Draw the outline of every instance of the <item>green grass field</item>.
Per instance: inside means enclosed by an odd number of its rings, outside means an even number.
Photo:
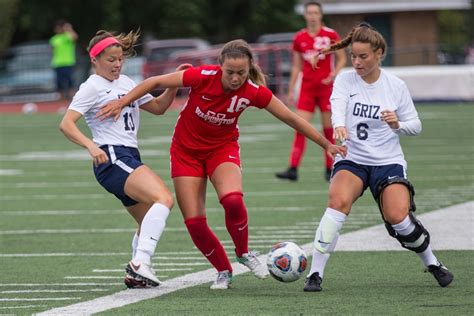
[[[67,141],[57,129],[61,116],[54,114],[0,114],[0,257],[4,271],[0,277],[0,314],[26,315],[103,296],[123,290],[123,269],[130,256],[134,222],[119,202],[96,182],[91,169],[90,158],[85,150]],[[438,287],[431,275],[425,273],[417,256],[406,251],[391,252],[335,252],[327,266],[322,293],[303,293],[303,280],[284,285],[272,279],[261,281],[247,273],[236,277],[233,290],[214,292],[205,284],[101,313],[113,315],[187,314],[191,315],[254,314],[351,314],[450,315],[473,314],[474,251],[439,251],[438,256],[455,274],[456,278],[452,286],[444,289]],[[272,244],[281,240],[292,240],[300,244],[312,242],[316,225],[326,206],[327,184],[323,179],[322,151],[314,144],[309,144],[300,172],[301,180],[296,183],[283,182],[276,179],[273,174],[286,168],[293,132],[265,111],[248,110],[240,120],[245,199],[249,211],[251,248],[266,253]],[[417,137],[403,137],[402,142],[408,165],[408,175],[416,190],[417,213],[423,213],[474,199],[474,104],[422,104],[417,106],[423,125],[423,133]],[[159,244],[154,262],[161,280],[165,280],[211,267],[193,246],[176,205],[169,218],[167,228]],[[163,118],[142,114],[140,137],[142,159],[165,179],[170,188],[168,152],[170,138],[178,112],[170,111]],[[381,223],[379,211],[367,192],[357,203],[343,229],[345,233]],[[225,229],[223,211],[210,184],[207,201],[209,223],[224,244],[233,262],[232,245]]]

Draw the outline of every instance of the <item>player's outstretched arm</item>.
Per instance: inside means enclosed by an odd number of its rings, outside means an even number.
[[[173,102],[177,94],[178,88],[168,88],[160,95],[151,101],[141,106],[140,108],[146,111],[156,115],[161,115],[166,112]],[[180,64],[176,69],[176,71],[183,71],[193,66],[190,64]]]
[[[124,96],[120,99],[109,102],[97,112],[96,116],[101,120],[103,120],[109,117],[114,117],[115,120],[119,119],[122,108],[130,104],[150,92],[158,88],[178,88],[183,86],[182,80],[184,71],[181,71],[159,76],[150,77],[139,84]]]
[[[272,95],[272,98],[268,105],[264,108],[269,112],[277,118],[291,127],[316,143],[328,152],[333,158],[337,153],[344,157],[347,152],[347,148],[343,146],[339,146],[331,144],[327,139],[323,136],[309,123],[299,116],[293,112],[276,97]]]

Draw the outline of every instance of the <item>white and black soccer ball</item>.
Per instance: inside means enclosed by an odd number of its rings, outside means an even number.
[[[293,242],[285,241],[273,245],[267,256],[267,266],[270,273],[276,280],[283,282],[292,282],[298,280],[306,269],[307,263],[307,258],[303,249]]]

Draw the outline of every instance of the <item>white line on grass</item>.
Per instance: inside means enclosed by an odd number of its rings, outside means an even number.
[[[17,211],[0,211],[0,215],[5,216],[56,216],[60,215],[64,216],[79,215],[99,215],[122,214],[126,214],[126,211],[122,209],[118,210],[41,210],[35,211],[31,210]],[[249,207],[249,211],[256,212],[275,212],[279,211],[284,212],[297,212],[310,211],[316,209],[313,207],[293,207]],[[207,208],[206,210],[208,213],[213,212],[223,212],[223,208]]]
[[[0,254],[0,257],[56,257],[60,257],[93,256],[129,256],[132,254],[129,252],[121,252],[119,253],[46,253],[16,254]],[[159,252],[158,256],[159,255],[189,255],[193,254],[195,255],[199,253],[197,250],[195,251],[170,252]]]
[[[10,230],[0,231],[0,235],[24,235],[33,234],[37,235],[42,234],[80,234],[103,233],[131,233],[137,230],[134,228],[91,228],[89,229],[43,229],[21,230]],[[300,227],[296,226],[264,226],[262,227],[250,228],[250,230],[276,230],[280,231],[285,230],[290,230],[294,229],[298,230]],[[183,227],[168,227],[164,229],[167,232],[185,232],[187,228]],[[226,227],[222,226],[218,226],[213,230],[218,231],[226,231]]]
[[[65,276],[64,279],[122,279],[124,278],[123,275],[121,276]]]
[[[214,281],[216,273],[214,268],[190,274],[168,280],[158,287],[141,291],[131,290],[124,290],[110,295],[79,303],[46,311],[36,315],[57,315],[76,314],[87,315],[104,311],[164,295],[182,289]],[[451,249],[456,244],[463,244],[455,249],[463,249],[474,250],[473,231],[474,222],[473,217],[474,201],[473,201],[420,215],[419,218],[431,233],[432,237],[432,246],[434,250]],[[342,235],[338,242],[337,250],[368,250],[360,246],[370,245],[377,250],[381,250],[377,245],[383,245],[388,242],[383,237],[388,235],[382,225]],[[239,275],[248,271],[248,269],[237,263],[232,264],[234,275]],[[309,256],[312,251],[312,243],[308,243],[302,247]],[[364,232],[370,232],[376,228],[381,230],[375,239],[372,233],[364,234]],[[389,250],[402,249],[396,241],[392,239],[393,247]],[[266,254],[258,257],[262,262],[266,262]],[[352,248],[345,246],[350,240],[354,243]],[[455,220],[452,226],[449,220]]]
[[[72,289],[74,290],[68,289],[65,289],[61,290],[10,290],[0,291],[0,293],[5,294],[27,293],[29,294],[34,293],[66,293],[87,292],[101,292],[108,291],[108,289]]]
[[[271,245],[283,240],[299,240],[311,238],[307,236],[303,237],[285,236],[278,236],[271,238],[267,239],[249,240],[250,245],[251,244],[264,244]],[[221,241],[223,245],[229,245],[233,246],[234,245],[233,241],[229,240],[225,240]]]
[[[156,269],[157,272],[166,271],[191,271],[194,269],[192,268],[163,268],[161,269]],[[92,272],[97,273],[116,272],[124,272],[124,269],[93,269]],[[202,260],[202,258],[199,258],[199,260]]]
[[[22,170],[14,169],[0,169],[0,176],[11,176],[24,174]]]
[[[0,309],[26,309],[44,307],[47,305],[20,305],[18,306],[1,306]]]
[[[40,302],[47,301],[56,301],[75,300],[79,300],[82,298],[80,297],[66,297],[50,298],[44,297],[46,298],[0,298],[0,302],[9,302],[13,301],[17,302],[24,301],[42,301]]]
[[[106,192],[99,194],[32,194],[28,195],[28,200],[54,200],[59,199],[72,200],[95,199],[103,199],[109,196]],[[300,191],[278,191],[256,192],[246,192],[246,196],[303,196],[326,195],[328,190],[302,190]],[[6,195],[0,196],[0,201],[13,201],[24,200],[24,193],[19,195]],[[215,193],[209,193],[206,195],[210,198],[215,198]]]
[[[156,263],[153,263],[153,266],[159,266],[157,267],[164,266],[197,266],[208,265],[208,262],[206,261],[204,262],[198,262],[180,263],[176,263],[172,262],[170,263],[164,263],[160,262]]]
[[[106,283],[100,282],[102,283],[0,283],[0,287],[22,287],[20,286],[29,287],[37,287],[56,286],[112,286],[123,285],[123,282],[117,283]]]

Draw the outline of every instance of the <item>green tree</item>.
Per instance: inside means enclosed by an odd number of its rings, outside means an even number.
[[[259,34],[274,32],[293,31],[302,26],[301,18],[293,11],[297,0],[261,0],[257,1],[247,0],[195,0],[191,1],[179,0],[69,0],[0,0],[2,4],[1,15],[6,17],[1,19],[2,23],[10,25],[15,35],[15,42],[30,40],[47,39],[52,35],[54,23],[59,19],[65,19],[71,22],[79,35],[79,46],[86,47],[89,40],[99,29],[124,32],[134,29],[140,28],[145,36],[151,36],[157,38],[200,37],[207,39],[215,43],[223,42],[237,38],[243,38],[252,42]],[[14,4],[10,10],[3,9],[4,3]]]
[[[249,41],[255,40],[258,35],[265,33],[294,31],[301,25],[300,18],[293,9],[298,1],[292,0],[262,0],[258,1],[244,0],[231,0],[225,1],[213,0],[209,0],[205,2],[205,15],[202,16],[202,22],[205,32],[213,42],[223,42],[237,38],[243,38]]]
[[[13,33],[15,29],[16,25],[15,21],[16,21],[19,4],[19,0],[0,0],[0,45],[0,53],[9,46]]]

